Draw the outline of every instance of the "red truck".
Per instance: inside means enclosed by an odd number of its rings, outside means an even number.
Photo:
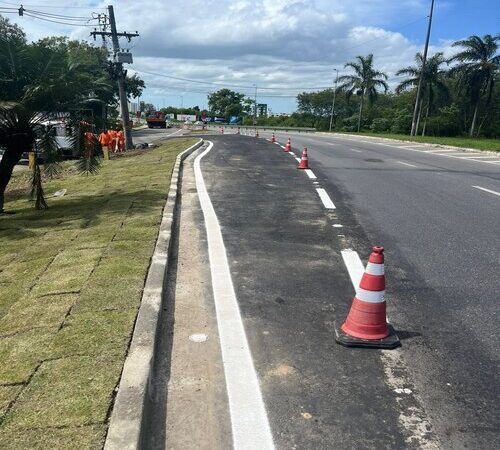
[[[165,113],[161,112],[154,112],[154,113],[146,118],[146,123],[147,121],[148,128],[167,128],[169,124],[167,123],[167,119]]]

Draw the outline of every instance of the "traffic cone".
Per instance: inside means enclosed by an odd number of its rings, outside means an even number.
[[[259,138],[259,133],[257,129],[255,132],[255,137],[258,138]]]
[[[394,348],[401,344],[392,327],[387,323],[386,314],[386,304],[384,299],[385,291],[385,283],[383,247],[373,247],[368,263],[347,317],[340,330],[336,330],[336,341],[340,344],[347,346],[382,348]]]
[[[220,130],[221,134],[224,134],[224,129],[222,126]]]
[[[297,165],[297,169],[309,169],[308,161],[307,148],[305,146],[301,156],[301,160],[298,166]]]
[[[292,139],[288,138],[288,141],[285,146],[284,151],[286,152],[290,152],[291,150],[291,140]]]
[[[275,134],[273,133],[272,135],[271,142],[274,143],[276,142]]]
[[[240,129],[238,126],[237,131],[237,135],[240,135]]]

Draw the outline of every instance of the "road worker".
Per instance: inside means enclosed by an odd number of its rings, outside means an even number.
[[[109,150],[113,152],[116,152],[117,140],[117,131],[111,129],[109,130],[108,131],[109,138],[110,140],[108,146]]]
[[[120,152],[124,152],[125,150],[125,135],[123,131],[124,130],[119,130],[117,134],[117,139],[118,151]]]

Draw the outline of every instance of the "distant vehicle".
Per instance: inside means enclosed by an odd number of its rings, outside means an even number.
[[[165,113],[157,111],[158,112],[155,112],[151,115],[146,118],[146,123],[147,121],[148,128],[167,128],[167,121]]]

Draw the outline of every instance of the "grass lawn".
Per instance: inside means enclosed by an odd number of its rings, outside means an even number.
[[[0,449],[5,450],[34,449],[101,449],[103,444],[111,405],[127,351],[169,187],[172,168],[178,153],[195,143],[194,138],[171,141],[154,150],[137,151],[118,156],[105,163],[98,175],[86,176],[77,174],[71,162],[64,163],[64,170],[57,178],[44,183],[49,210],[36,211],[28,199],[29,171],[21,170],[15,173],[6,195],[6,210],[14,210],[17,214],[0,216]],[[52,194],[63,188],[68,190],[65,196],[56,199]]]
[[[352,132],[351,134],[357,134],[365,136],[384,138],[417,142],[453,146],[465,148],[470,148],[480,150],[493,151],[500,152],[500,140],[498,139],[477,138],[457,137],[453,137],[413,136],[413,137],[401,134],[379,133],[362,132],[358,133]]]

